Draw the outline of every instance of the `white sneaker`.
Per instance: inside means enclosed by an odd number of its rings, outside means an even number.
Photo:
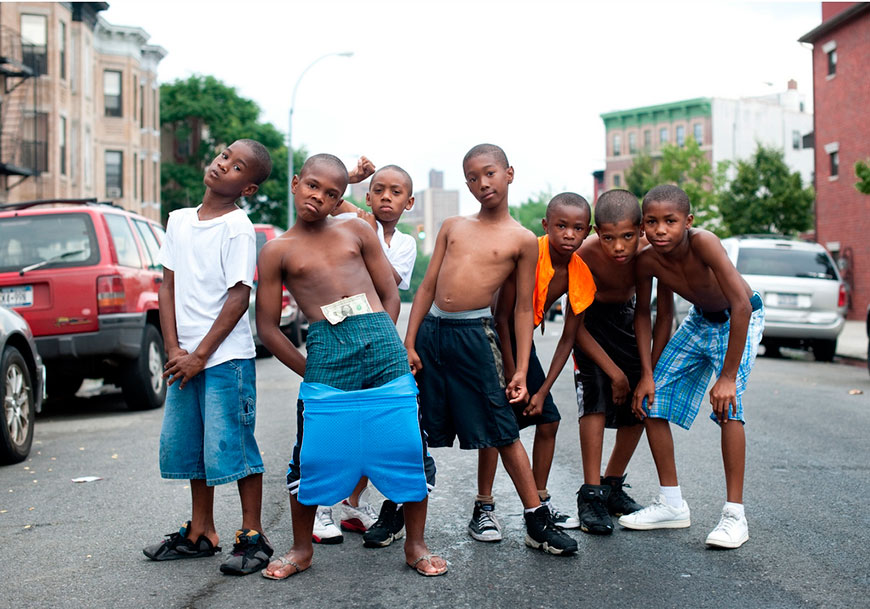
[[[659,495],[650,505],[631,514],[624,515],[618,519],[618,524],[628,529],[643,530],[670,528],[686,528],[690,526],[690,510],[684,499],[680,508],[675,508],[667,504],[663,495]]]
[[[736,511],[728,506],[723,507],[721,518],[719,522],[712,532],[706,537],[706,545],[730,549],[738,548],[742,545],[749,539],[748,528],[748,524],[745,516],[739,516]]]
[[[343,537],[340,528],[334,523],[332,512],[332,507],[326,506],[318,506],[315,517],[312,538],[315,543],[328,544],[335,544],[342,543]]]
[[[378,520],[378,512],[368,501],[368,487],[360,494],[357,507],[352,506],[346,499],[341,502],[341,506],[342,516],[340,520],[340,525],[342,529],[364,533]]]

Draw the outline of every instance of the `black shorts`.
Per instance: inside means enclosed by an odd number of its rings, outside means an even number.
[[[503,366],[499,340],[494,330],[492,317],[481,317],[469,319],[453,319],[426,314],[417,335],[415,348],[423,367],[416,375],[424,427],[430,447],[450,447],[457,436],[462,450],[506,446],[519,439],[519,431],[516,418],[505,393]]]
[[[557,422],[561,420],[560,414],[549,391],[544,400],[542,414],[535,416],[523,416],[523,411],[528,404],[518,403],[512,405],[519,428],[524,429],[529,426]],[[542,387],[546,379],[546,375],[536,353],[535,346],[532,342],[527,375],[527,387],[530,398]],[[512,342],[514,357],[516,353],[516,343]]]
[[[585,326],[587,330],[619,368],[624,372],[629,382],[630,392],[625,402],[616,406],[613,402],[610,377],[575,345],[574,356],[577,369],[575,375],[578,399],[578,415],[580,419],[587,414],[604,413],[606,428],[616,428],[640,423],[631,410],[632,393],[640,380],[641,368],[634,327],[635,299],[622,303],[604,303],[596,301],[585,310]]]

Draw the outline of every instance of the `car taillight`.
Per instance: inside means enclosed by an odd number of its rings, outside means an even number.
[[[846,306],[847,300],[847,294],[845,284],[841,283],[839,287],[838,303],[838,307],[842,307]]]
[[[285,289],[283,289],[282,294],[282,302],[281,300],[282,309],[290,304],[290,292]]]
[[[125,292],[122,277],[119,275],[110,275],[97,277],[97,294],[98,314],[117,313],[123,312],[125,308]]]

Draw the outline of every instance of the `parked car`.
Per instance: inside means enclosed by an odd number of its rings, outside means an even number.
[[[15,312],[4,307],[0,307],[0,397],[3,403],[3,416],[0,432],[0,464],[10,464],[20,462],[27,458],[32,444],[36,414],[41,408],[44,392],[45,370],[33,339],[33,335],[25,320]]]
[[[165,355],[159,320],[157,291],[162,280],[162,270],[156,259],[165,232],[159,223],[113,205],[89,200],[41,201],[0,206],[0,304],[13,308],[28,322],[47,371],[46,383],[48,398],[72,397],[86,377],[121,386],[126,403],[130,409],[159,408],[165,400],[166,384],[162,376]]]
[[[768,354],[777,354],[781,346],[811,349],[816,360],[832,361],[836,351],[837,339],[844,326],[847,303],[847,292],[836,265],[830,255],[820,244],[800,241],[776,236],[744,236],[724,239],[722,243],[734,264],[752,288],[760,293],[765,305],[765,327],[762,341]]]
[[[302,345],[307,334],[308,323],[289,291],[284,287],[282,294],[282,306],[280,326],[281,330],[297,348]],[[258,279],[258,273],[255,269],[254,286],[250,293],[248,316],[258,355],[265,356],[270,355],[259,339],[255,319],[256,290]],[[282,234],[284,230],[269,224],[254,224],[257,248],[257,257],[266,242]]]

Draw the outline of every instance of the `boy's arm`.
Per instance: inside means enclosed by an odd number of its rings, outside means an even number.
[[[542,413],[545,399],[565,365],[573,347],[578,328],[583,326],[585,311],[576,316],[569,302],[567,309],[563,329],[557,345],[545,380],[540,388],[531,398],[529,404],[524,410],[523,414],[527,416],[536,416]]]
[[[280,322],[283,287],[281,274],[281,265],[283,254],[279,247],[271,247],[276,241],[271,241],[264,246],[259,257],[258,266],[258,281],[256,303],[256,323],[258,336],[265,347],[280,361],[304,379],[306,359],[280,329]]]
[[[516,369],[513,353],[513,348],[511,336],[511,325],[516,299],[516,275],[514,271],[508,278],[499,290],[495,306],[494,317],[496,332],[499,338],[503,362],[504,375],[506,381],[511,379]]]
[[[394,270],[387,259],[376,235],[366,229],[360,229],[359,234],[361,241],[361,251],[362,257],[385,311],[387,312],[395,324],[398,318],[400,307],[400,300],[397,285],[394,279]]]
[[[731,407],[736,408],[736,378],[746,341],[752,309],[746,291],[745,282],[728,257],[718,237],[709,233],[703,232],[695,235],[695,243],[702,260],[711,268],[724,295],[729,302],[730,314],[729,341],[721,372],[709,394],[712,408],[720,422],[728,422]]]
[[[356,206],[348,201],[342,199],[338,206],[332,211],[330,215],[335,216],[346,213],[353,213],[368,224],[377,232],[376,219],[374,214]]]
[[[584,323],[580,323],[576,331],[576,343],[582,352],[606,374],[611,381],[612,399],[614,404],[622,404],[629,397],[630,387],[627,377],[595,339],[588,331]]]
[[[404,342],[407,352],[412,373],[416,374],[422,367],[421,361],[415,349],[416,336],[423,319],[431,307],[434,300],[438,275],[446,252],[447,242],[447,237],[455,220],[454,218],[447,218],[439,231],[434,250],[429,262],[424,278],[417,290],[412,304]]]
[[[640,419],[646,418],[646,413],[643,408],[643,402],[646,398],[648,406],[653,404],[655,389],[651,359],[651,331],[650,306],[652,275],[645,267],[643,254],[640,255],[636,267],[636,289],[635,330],[641,368],[641,376],[633,396],[632,409],[635,415]]]
[[[507,386],[506,392],[511,403],[523,402],[528,400],[528,391],[526,383],[526,377],[534,328],[533,295],[535,280],[535,271],[538,255],[538,246],[537,239],[530,232],[521,245],[516,270],[516,302],[514,312],[514,326],[517,345],[516,350],[516,370]]]
[[[358,160],[357,166],[348,172],[348,181],[350,184],[362,182],[369,177],[375,172],[375,166],[367,157],[363,155]]]
[[[674,292],[660,281],[657,282],[656,313],[656,320],[653,329],[653,334],[651,358],[651,364],[654,369],[661,354],[670,338],[671,329],[673,324],[674,308]]]
[[[167,354],[167,360],[172,359],[187,352],[180,348],[178,340],[175,309],[174,271],[164,266],[163,271],[163,280],[158,291],[158,308],[162,334],[164,342],[164,348]]]

